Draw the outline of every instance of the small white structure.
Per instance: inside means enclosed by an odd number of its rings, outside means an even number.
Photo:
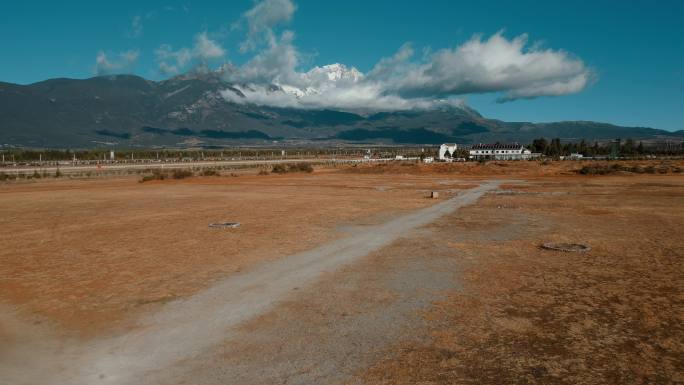
[[[432,157],[424,157],[423,160],[424,163],[432,163],[434,162],[434,158]]]
[[[511,144],[498,144],[479,144],[473,145],[469,151],[469,158],[477,160],[482,159],[509,160],[521,160],[530,159],[539,155],[540,154],[534,154],[523,146],[517,143]]]
[[[439,149],[438,156],[438,160],[443,161],[451,161],[458,147],[457,144],[442,144]]]

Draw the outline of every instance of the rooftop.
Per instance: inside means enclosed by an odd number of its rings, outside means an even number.
[[[476,144],[471,147],[472,149],[476,150],[487,149],[485,150],[494,149],[494,150],[501,149],[519,149],[524,146],[521,146],[523,145],[517,143],[509,144],[503,144],[499,143],[491,144],[485,144],[479,143],[481,144]]]

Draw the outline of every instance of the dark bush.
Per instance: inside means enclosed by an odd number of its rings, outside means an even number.
[[[298,172],[305,172],[310,173],[314,171],[314,170],[311,164],[307,163],[299,163],[295,165]]]
[[[166,174],[158,170],[153,170],[152,174],[143,176],[140,181],[142,183],[149,181],[156,180],[163,180],[167,178]]]
[[[190,170],[182,170],[178,169],[180,170],[174,170],[172,174],[173,179],[182,179],[193,176],[193,172]]]
[[[288,165],[284,164],[277,164],[273,166],[271,172],[279,174],[289,172],[289,170]]]
[[[202,176],[219,176],[221,175],[218,171],[211,169],[205,169],[199,174]]]
[[[308,163],[297,163],[293,164],[277,164],[273,166],[271,172],[279,174],[285,173],[296,172],[306,172],[310,173],[314,171],[313,167]]]

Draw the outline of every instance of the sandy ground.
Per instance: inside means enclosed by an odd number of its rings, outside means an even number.
[[[55,181],[4,185],[0,186],[0,227],[5,235],[0,253],[0,300],[17,306],[27,314],[37,316],[36,322],[55,322],[74,332],[87,335],[125,327],[131,313],[154,309],[166,302],[193,294],[219,280],[252,265],[309,249],[338,237],[343,226],[376,223],[395,215],[428,205],[427,192],[434,189],[447,193],[469,186],[462,183],[451,186],[436,183],[434,179],[419,176],[399,179],[389,176],[373,176],[339,177],[333,173],[287,175],[196,178],[186,180],[138,183],[136,178],[109,180],[79,181]],[[242,227],[234,230],[209,229],[207,224],[218,221],[238,221]]]
[[[83,344],[68,342],[55,349],[53,344],[34,344],[30,351],[15,356],[8,354],[9,367],[0,364],[0,370],[4,371],[13,383],[37,384],[52,380],[62,384],[90,384],[94,383],[119,384],[137,383],[150,372],[150,368],[165,369],[230,337],[231,328],[264,312],[294,289],[317,280],[322,272],[333,270],[388,244],[411,231],[476,200],[487,191],[496,187],[497,183],[485,183],[478,187],[467,190],[455,197],[377,225],[366,226],[341,239],[303,253],[290,256],[232,276],[208,290],[187,300],[170,302],[162,311],[140,321],[136,330],[110,338]],[[42,362],[38,368],[34,362]]]
[[[677,176],[615,176],[585,178],[537,179],[524,186],[502,186],[502,191],[483,198],[480,202],[434,224],[431,228],[441,234],[439,246],[451,248],[450,256],[466,263],[460,278],[463,288],[451,292],[420,314],[428,326],[422,331],[425,342],[399,341],[369,368],[359,371],[357,377],[370,384],[465,384],[482,383],[513,384],[528,383],[551,384],[668,384],[684,382],[684,268],[682,262],[684,255],[684,178]],[[579,254],[542,250],[539,245],[548,242],[578,242],[592,246],[591,252]]]
[[[34,383],[39,373],[62,372],[68,380],[88,378],[88,383],[210,384],[291,383],[674,383],[682,380],[684,297],[681,281],[684,214],[684,178],[678,175],[577,176],[570,161],[543,166],[536,163],[510,162],[428,168],[398,165],[325,171],[308,174],[259,177],[198,178],[138,184],[133,179],[23,183],[0,186],[0,225],[9,238],[0,252],[0,383]],[[431,222],[406,222],[406,218],[443,207],[445,199],[426,199],[427,192],[439,190],[446,199],[480,184],[484,178],[513,178],[471,205]],[[583,255],[540,250],[540,242],[570,241],[588,243],[593,250]],[[387,240],[373,244],[380,230],[393,223],[414,223]],[[236,231],[210,230],[205,225],[216,220],[237,220],[244,225]],[[260,271],[282,271],[271,278],[238,279]],[[290,273],[292,278],[277,266],[287,266],[318,255]],[[60,359],[39,360],[41,352],[62,352]],[[125,367],[129,377],[115,377]],[[355,236],[357,241],[336,250]]]

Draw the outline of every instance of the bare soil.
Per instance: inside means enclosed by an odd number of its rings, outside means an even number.
[[[441,185],[432,178],[417,176],[398,180],[390,176],[342,176],[335,173],[321,172],[314,174],[195,178],[138,183],[137,178],[74,181],[64,180],[0,185],[0,227],[5,235],[0,253],[0,301],[17,307],[38,322],[56,322],[62,328],[84,335],[102,333],[118,327],[127,327],[126,319],[143,310],[152,309],[172,300],[189,296],[234,273],[259,263],[270,261],[317,246],[343,235],[344,226],[382,222],[392,216],[432,204],[426,197],[430,190],[444,191],[447,196],[471,184]],[[241,222],[237,229],[212,229],[208,224],[223,221]]]
[[[265,292],[263,281],[228,294],[217,291],[239,276],[287,262],[292,257],[339,242],[365,228],[371,229],[450,198],[489,179],[500,180],[500,187],[466,207],[422,227],[342,267],[331,268],[311,281],[303,279],[288,293],[215,340],[215,346],[204,349],[191,344],[185,358],[170,367],[157,365],[153,354],[149,360],[135,360],[149,374],[132,382],[119,382],[115,376],[98,378],[104,383],[168,384],[353,383],[383,384],[684,383],[684,269],[682,261],[684,246],[684,176],[678,173],[652,174],[578,175],[584,162],[490,162],[440,165],[394,164],[320,169],[311,174],[195,178],[137,183],[137,179],[61,180],[0,184],[0,228],[5,235],[0,253],[0,361],[14,357],[47,368],[56,363],[39,363],[38,349],[63,352],[62,362],[95,375],[126,363],[119,360],[103,368],[72,359],[71,354],[109,351],[99,348],[128,335],[132,342],[116,348],[138,354],[145,348],[134,336],[161,332],[167,315],[206,296],[216,303],[217,317],[231,313],[224,305]],[[544,242],[587,244],[590,252],[568,253],[542,249]],[[197,330],[170,332],[169,344],[191,341]],[[210,222],[241,222],[239,229],[211,229]],[[207,314],[198,312],[198,329],[207,322]],[[634,162],[643,167],[662,165],[660,161]],[[670,169],[684,166],[683,161],[668,161]],[[440,199],[428,199],[430,191],[440,191]],[[32,339],[19,333],[34,333]]]
[[[462,290],[453,292],[424,312],[427,343],[397,343],[369,368],[357,374],[368,384],[518,384],[522,383],[561,384],[651,383],[663,384],[684,382],[684,268],[682,262],[684,246],[684,177],[632,176],[624,177],[534,179],[526,186],[502,186],[509,194],[494,194],[433,226],[442,234],[441,245],[450,245],[453,257],[467,262],[468,266],[461,276]],[[586,253],[568,253],[545,250],[538,246],[547,241],[589,244],[593,249]]]

